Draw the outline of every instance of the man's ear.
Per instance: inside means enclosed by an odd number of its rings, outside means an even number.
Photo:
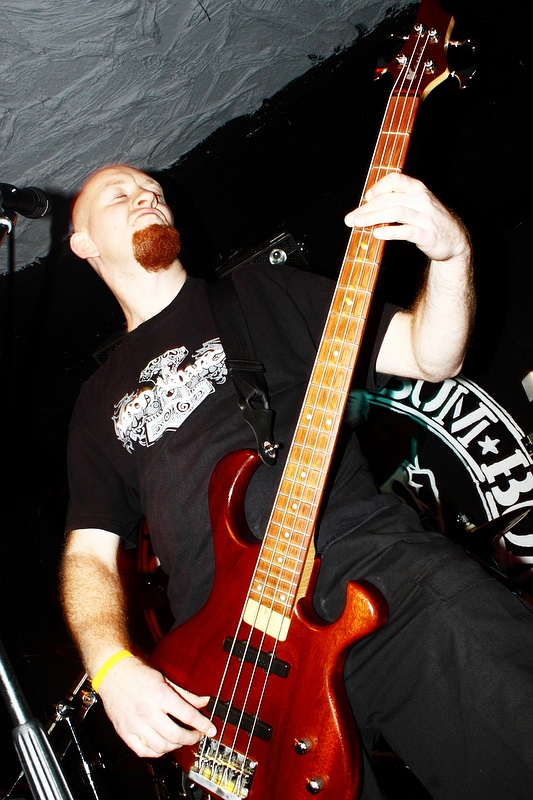
[[[70,246],[73,252],[80,258],[85,259],[98,256],[100,253],[86,232],[82,231],[71,233],[70,240]]]

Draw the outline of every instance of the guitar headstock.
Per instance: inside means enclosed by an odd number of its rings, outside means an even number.
[[[387,73],[392,75],[395,83],[395,90],[403,94],[424,98],[436,86],[452,74],[462,83],[462,78],[457,73],[449,71],[447,53],[449,44],[457,45],[458,43],[449,41],[454,25],[453,16],[441,7],[439,0],[421,0],[416,19],[409,33],[399,37],[403,43],[400,49],[388,64],[378,66],[374,76],[378,78]]]

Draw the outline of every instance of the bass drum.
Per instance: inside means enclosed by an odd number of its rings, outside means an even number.
[[[533,505],[533,450],[529,439],[508,412],[477,384],[462,375],[437,384],[393,378],[384,389],[374,392],[355,391],[350,395],[346,419],[354,426],[376,481],[382,491],[391,492],[416,509],[423,524],[456,540],[513,590],[529,599],[533,580],[533,525],[529,513]]]

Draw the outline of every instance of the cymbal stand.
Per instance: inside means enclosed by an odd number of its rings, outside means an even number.
[[[102,766],[100,759],[95,763],[88,759],[84,751],[73,722],[74,708],[68,699],[56,704],[55,709],[55,723],[66,722],[70,736],[69,742],[74,745],[78,758],[78,763],[81,770],[84,785],[96,800],[107,800],[107,794],[101,795],[102,787],[98,786],[95,777],[95,769]],[[76,688],[74,695],[82,698],[82,703],[84,708],[83,716],[98,702],[97,694],[91,689],[84,689],[85,684],[89,681],[86,673]]]
[[[27,780],[35,800],[74,800],[58,761],[53,751],[46,733],[41,723],[32,716],[2,642],[0,640],[0,689],[14,725],[12,734],[16,751]]]

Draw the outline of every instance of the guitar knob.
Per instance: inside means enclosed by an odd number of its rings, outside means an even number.
[[[269,260],[272,265],[279,265],[284,264],[287,260],[287,252],[280,248],[274,248],[269,255]]]
[[[324,788],[325,784],[324,780],[321,776],[317,776],[307,780],[306,784],[306,788],[309,793],[315,795],[319,793]]]
[[[311,750],[313,745],[311,740],[307,737],[303,737],[295,740],[294,745],[295,752],[299,755],[305,755]]]

